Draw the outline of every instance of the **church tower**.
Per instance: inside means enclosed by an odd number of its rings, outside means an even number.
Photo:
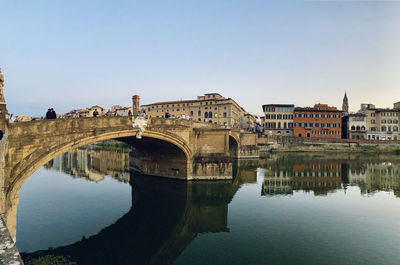
[[[342,111],[348,113],[349,113],[349,108],[347,95],[346,91],[343,99],[342,110]]]

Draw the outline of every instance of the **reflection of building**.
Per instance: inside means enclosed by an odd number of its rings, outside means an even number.
[[[315,195],[325,195],[329,192],[341,187],[342,182],[341,169],[341,165],[340,161],[331,160],[333,161],[321,161],[313,162],[308,164],[296,165],[293,166],[293,172],[294,176],[292,180],[294,190],[313,190]]]
[[[335,107],[330,107],[325,104],[317,104],[313,107],[299,108],[294,108],[294,127],[293,132],[294,136],[310,138],[320,138],[341,139],[341,134],[342,112]]]
[[[171,116],[178,117],[185,116],[197,121],[203,121],[212,123],[225,124],[229,126],[237,125],[239,118],[245,113],[244,109],[237,104],[233,99],[224,97],[217,93],[209,93],[202,96],[198,96],[196,100],[187,100],[160,102],[141,106],[144,107],[146,112],[149,117],[165,117],[165,113],[169,113]]]
[[[275,171],[267,170],[265,177],[264,175],[264,180],[262,184],[262,188],[261,195],[265,196],[266,195],[290,194],[293,194],[292,187],[292,179],[291,174],[289,171],[283,170],[279,171]]]
[[[400,163],[396,162],[397,163],[385,161],[387,162],[369,162],[362,164],[358,164],[354,165],[350,164],[349,173],[349,184],[353,186],[358,186],[360,189],[362,194],[372,194],[379,191],[393,191],[396,196],[400,198]]]
[[[309,161],[302,164],[287,165],[284,167],[279,166],[269,168],[268,173],[264,176],[264,180],[262,186],[262,195],[291,194],[296,190],[314,191],[314,195],[325,195],[329,192],[331,192],[341,187],[342,181],[342,167],[340,161],[331,160],[333,161],[319,161],[313,162]]]
[[[89,147],[76,149],[58,156],[46,165],[46,168],[64,172],[77,177],[81,177],[93,181],[99,181],[104,180],[105,176],[109,175],[118,180],[125,182],[129,181],[129,151],[125,150],[117,150],[119,149],[109,150]]]
[[[368,193],[372,192],[381,191],[393,191],[396,196],[400,196],[400,164],[393,164],[390,162],[384,162],[380,163],[371,163],[367,164],[366,177],[366,184]]]
[[[265,131],[270,135],[274,135],[293,136],[293,116],[294,104],[268,104],[262,106],[264,114],[265,119],[264,124]]]

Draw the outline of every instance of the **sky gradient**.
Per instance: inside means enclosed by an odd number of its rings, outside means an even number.
[[[262,114],[262,104],[275,103],[292,103],[298,106],[310,106],[318,102],[325,103],[341,108],[344,92],[347,91],[351,111],[357,111],[361,103],[373,103],[379,107],[391,107],[394,102],[400,101],[400,1],[301,1],[211,0],[110,1],[90,0],[6,1],[0,0],[1,19],[0,36],[0,66],[5,77],[4,91],[9,113],[43,116],[48,108],[53,107],[59,114],[78,108],[83,108],[98,104],[107,108],[116,104],[127,106],[131,105],[131,95],[138,94],[141,98],[141,104],[178,99],[191,99],[208,92],[218,92],[226,97],[231,97],[246,110],[255,114]]]

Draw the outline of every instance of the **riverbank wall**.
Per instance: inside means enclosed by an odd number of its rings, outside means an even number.
[[[3,218],[0,213],[0,265],[22,265],[24,264],[22,260],[19,252],[16,247],[16,245],[13,240],[3,219]]]
[[[400,154],[400,141],[367,141],[369,140],[362,141],[342,139],[336,140],[314,140],[295,137],[279,137],[269,138],[258,138],[258,145],[260,149],[261,157],[262,153],[279,152],[311,152],[354,153],[385,153]]]

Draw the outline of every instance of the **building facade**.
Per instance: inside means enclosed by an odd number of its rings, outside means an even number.
[[[367,131],[367,140],[399,140],[399,117],[400,109],[396,108],[391,109],[375,108],[373,105],[367,109],[366,121]]]
[[[165,117],[166,113],[176,118],[187,118],[197,121],[199,121],[220,124],[232,127],[238,127],[240,118],[245,114],[244,109],[237,104],[232,98],[225,98],[221,95],[217,93],[209,93],[202,96],[198,96],[196,100],[186,100],[162,102],[144,105],[142,105],[148,117]]]
[[[343,116],[343,121],[342,125],[344,130],[342,130],[342,138],[349,139],[355,139],[360,140],[367,139],[366,115],[361,113],[356,113],[354,114],[350,114],[344,117]]]
[[[317,104],[313,107],[308,107],[302,108],[298,107],[294,109],[294,127],[293,132],[294,136],[308,138],[331,139],[341,139],[342,116],[342,112],[335,107],[331,107],[325,104]]]
[[[262,106],[264,114],[264,128],[265,132],[269,135],[274,135],[293,136],[293,118],[294,104],[267,104]]]

